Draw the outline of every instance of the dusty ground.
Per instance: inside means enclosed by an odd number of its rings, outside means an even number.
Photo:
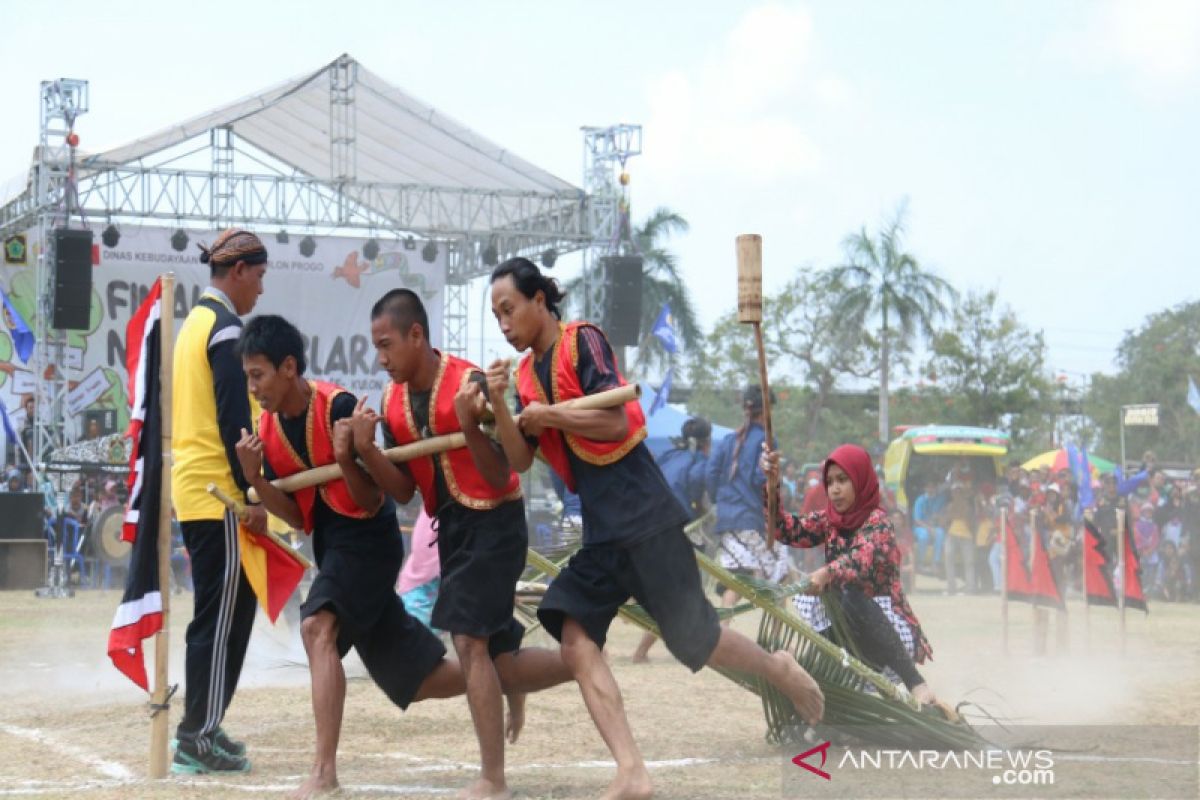
[[[40,600],[25,592],[0,592],[0,795],[103,799],[284,796],[305,774],[311,752],[312,733],[306,670],[294,632],[283,622],[272,629],[260,615],[242,685],[226,719],[226,728],[249,743],[254,769],[250,775],[222,778],[145,780],[149,731],[144,695],[112,668],[105,655],[106,634],[120,593],[85,591],[68,600]],[[932,640],[936,659],[924,672],[939,693],[956,700],[970,697],[1009,719],[1041,723],[1198,723],[1200,715],[1200,606],[1156,604],[1149,615],[1129,613],[1127,655],[1120,654],[1116,611],[1092,609],[1090,647],[1085,644],[1084,608],[1071,605],[1071,655],[1033,658],[1029,607],[1011,605],[1009,655],[1002,653],[999,598],[954,597],[918,592],[912,601]],[[640,633],[616,622],[609,651],[635,731],[662,798],[779,798],[786,755],[765,744],[760,701],[712,672],[691,676],[658,646],[649,665],[633,665],[628,659]],[[403,714],[389,705],[351,656],[349,696],[340,752],[340,776],[347,796],[427,797],[452,794],[471,777],[477,749],[464,699],[425,702]],[[585,798],[598,796],[611,776],[611,762],[584,709],[576,689],[569,685],[530,698],[527,727],[518,745],[509,750],[509,781],[522,798]],[[177,595],[171,627],[172,681],[181,680],[183,631],[190,613],[190,595]],[[170,724],[178,722],[180,702],[176,700]],[[753,633],[753,621],[738,626]]]

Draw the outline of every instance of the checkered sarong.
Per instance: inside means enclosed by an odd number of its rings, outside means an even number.
[[[731,531],[721,534],[719,549],[719,561],[721,566],[730,570],[737,569],[752,570],[769,581],[779,583],[787,576],[790,564],[786,545],[776,542],[769,545],[764,534],[754,530]]]
[[[824,632],[833,625],[819,596],[810,595],[797,595],[792,599],[797,614],[817,632]],[[875,596],[874,600],[891,623],[910,657],[916,658],[916,644],[911,625],[904,617],[894,610],[890,596]],[[889,668],[885,668],[883,674],[893,683],[899,685],[901,681],[899,676]]]

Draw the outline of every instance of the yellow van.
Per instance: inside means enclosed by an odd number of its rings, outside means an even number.
[[[900,507],[911,513],[911,506],[929,481],[943,482],[954,468],[970,468],[975,485],[995,484],[1003,473],[1003,461],[1009,450],[1010,436],[1002,431],[978,427],[930,425],[903,429],[900,435],[889,444],[884,456],[884,478],[886,486],[893,492]]]

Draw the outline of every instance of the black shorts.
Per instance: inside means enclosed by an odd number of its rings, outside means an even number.
[[[489,639],[489,651],[492,657],[519,650],[525,628],[513,618],[515,586],[525,568],[528,542],[523,501],[513,500],[487,511],[475,511],[456,508],[438,517],[437,540],[441,572],[438,596],[431,617],[432,626],[455,634]]]
[[[581,625],[590,639],[600,647],[604,646],[609,625],[623,603],[631,596],[645,609],[658,625],[667,649],[694,672],[706,665],[722,632],[716,612],[704,595],[693,549],[680,526],[640,539],[628,548],[611,545],[589,545],[580,549],[550,585],[539,607],[538,616],[547,631],[561,642],[564,619],[570,617]]]
[[[338,619],[338,652],[343,658],[351,647],[356,649],[373,680],[398,707],[406,709],[426,677],[435,669],[445,656],[445,647],[426,627],[407,613],[394,587],[400,559],[389,557],[390,550],[367,552],[333,546],[322,553],[319,572],[301,609],[302,618],[307,618],[322,610],[330,610]]]

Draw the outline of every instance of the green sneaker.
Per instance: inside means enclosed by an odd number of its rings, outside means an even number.
[[[177,745],[171,767],[171,772],[175,774],[207,774],[217,772],[248,773],[251,767],[249,760],[244,757],[232,756],[216,748],[204,754],[197,751],[194,745],[181,740]]]
[[[222,728],[218,727],[213,737],[214,748],[218,749],[228,755],[241,758],[245,756],[247,749],[244,742],[230,738]]]

